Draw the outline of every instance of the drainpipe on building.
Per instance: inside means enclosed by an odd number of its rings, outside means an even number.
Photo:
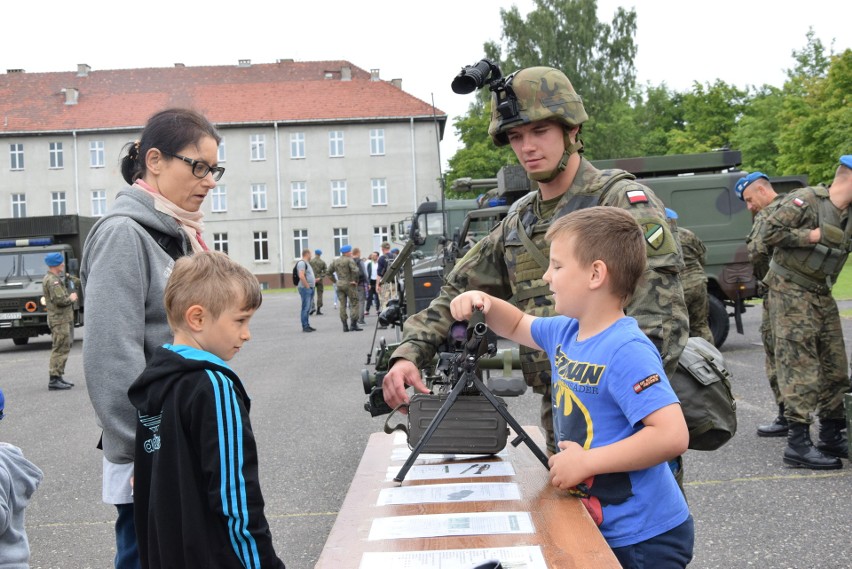
[[[418,204],[417,189],[417,179],[416,156],[415,141],[414,120],[411,116],[410,121],[411,151],[412,167],[412,174],[413,178],[412,182],[413,190],[413,207],[412,211],[417,211]]]
[[[77,147],[78,143],[77,135],[76,131],[72,131],[73,145],[74,169],[74,190],[76,206],[76,214],[81,216],[81,210],[79,196],[79,179],[78,156],[78,151]]]
[[[281,174],[280,147],[278,123],[274,122],[276,166],[276,179],[277,207],[279,266],[279,288],[283,288],[285,285],[284,281],[283,238],[282,202],[281,195]]]

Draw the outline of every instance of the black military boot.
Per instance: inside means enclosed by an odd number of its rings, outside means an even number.
[[[343,322],[342,320],[343,332],[349,332],[350,330],[348,325],[346,321],[344,320]]]
[[[814,447],[810,437],[808,424],[790,422],[787,440],[787,446],[784,451],[783,462],[791,466],[822,470],[838,469],[842,468],[842,463],[839,458],[828,457]]]
[[[316,314],[317,316],[322,315],[324,314],[321,312],[321,308],[317,308]]]
[[[824,454],[829,456],[841,458],[849,458],[849,453],[847,436],[841,431],[845,425],[845,419],[820,419],[819,434],[819,439],[816,448]]]
[[[72,386],[67,383],[63,382],[59,376],[50,376],[49,383],[49,390],[61,390],[70,389]]]
[[[787,436],[788,432],[788,423],[784,415],[784,405],[782,402],[779,406],[779,414],[769,425],[762,425],[757,428],[757,435],[761,437],[776,437]]]
[[[363,329],[358,326],[358,324],[357,319],[353,318],[350,321],[349,325],[350,331],[362,331]]]
[[[59,381],[73,387],[75,384],[72,382],[65,379],[64,376],[59,376]]]

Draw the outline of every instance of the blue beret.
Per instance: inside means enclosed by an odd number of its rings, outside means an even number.
[[[396,254],[397,254],[401,251],[397,248],[393,248],[392,250],[391,248],[391,253]]]
[[[758,179],[763,178],[768,181],[769,179],[766,175],[761,172],[757,171],[749,174],[739,179],[734,188],[736,196],[742,201],[744,201],[743,194],[744,190],[752,183]]]
[[[317,255],[322,255],[322,250],[318,249],[316,249],[314,253]]]
[[[665,208],[666,217],[672,219],[678,219],[678,214],[673,210],[669,208]]]
[[[50,267],[54,267],[64,263],[64,257],[62,253],[58,252],[54,252],[46,255],[44,259],[46,265]]]
[[[341,247],[340,251],[342,254],[351,252],[352,248],[352,246],[347,244]]]
[[[840,163],[848,168],[852,168],[852,154],[850,155],[844,155],[840,157]]]

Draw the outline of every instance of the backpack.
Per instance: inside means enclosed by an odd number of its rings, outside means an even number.
[[[298,267],[300,263],[304,262],[302,258],[296,262],[293,268],[292,273],[292,279],[294,286],[299,284],[300,280]],[[307,266],[305,266],[305,272],[307,272]]]
[[[723,357],[716,347],[701,337],[690,337],[679,360],[677,369],[670,382],[681,403],[682,409],[690,434],[689,449],[710,451],[718,449],[734,436],[737,428],[736,403],[732,394],[730,380],[732,375],[725,367]]]

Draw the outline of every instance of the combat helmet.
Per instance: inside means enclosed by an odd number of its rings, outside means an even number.
[[[496,147],[510,144],[506,133],[509,129],[549,118],[571,129],[589,120],[580,97],[565,74],[554,68],[541,66],[521,69],[507,78],[504,88],[493,92],[491,104],[491,119],[488,131]],[[582,142],[571,143],[566,132],[565,141],[566,148],[565,155],[558,168],[549,179],[553,178],[564,169],[567,157],[575,152],[582,151]],[[547,178],[537,181],[549,181]]]

